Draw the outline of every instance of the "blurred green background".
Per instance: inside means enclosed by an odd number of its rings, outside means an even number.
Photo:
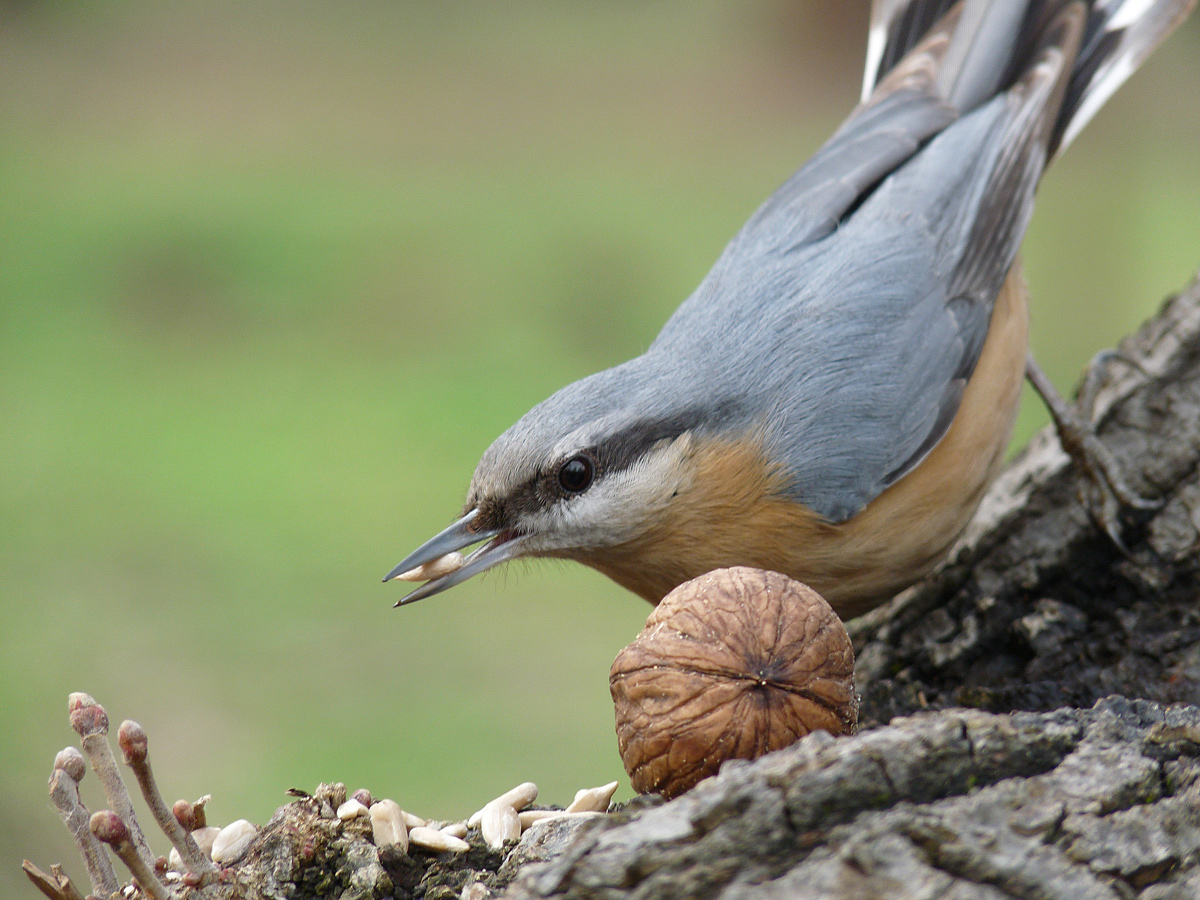
[[[611,658],[640,628],[650,608],[589,570],[543,564],[487,578],[400,612],[390,608],[403,587],[378,583],[384,571],[454,517],[479,454],[516,417],[562,384],[642,351],[751,211],[828,135],[856,100],[868,4],[742,0],[582,3],[9,2],[0,5],[0,895],[33,896],[17,869],[22,855],[83,873],[43,790],[55,752],[75,739],[66,720],[66,693],[86,689],[120,719],[142,721],[167,799],[212,792],[212,819],[265,821],[290,787],[343,779],[430,817],[460,817],[519,780],[538,781],[545,801],[566,803],[577,788],[621,778],[606,678]],[[1065,390],[1091,355],[1133,328],[1200,266],[1200,20],[1194,18],[1108,106],[1046,179],[1026,249],[1036,353]],[[1046,420],[1039,404],[1026,398],[1017,443]],[[99,805],[94,776],[85,795]]]

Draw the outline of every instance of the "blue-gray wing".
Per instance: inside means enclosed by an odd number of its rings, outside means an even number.
[[[759,250],[786,252],[829,235],[866,191],[912,156],[927,141],[956,119],[955,109],[918,88],[906,88],[890,94],[850,119],[811,159],[761,206],[734,240],[755,244]]]
[[[984,345],[995,299],[1012,264],[1032,210],[1033,193],[1045,159],[1044,143],[1020,143],[1025,118],[1011,97],[1001,96],[953,125],[875,191],[819,251],[812,247],[794,302],[764,312],[763,337],[780,357],[780,372],[788,366],[799,372],[799,391],[780,383],[770,393],[776,398],[766,424],[783,463],[791,475],[793,496],[832,521],[846,520],[922,461],[949,429]]]
[[[948,429],[985,340],[994,300],[1014,259],[1032,209],[1032,201],[1082,22],[1076,15],[1047,44],[1014,86],[942,130],[925,146],[901,163],[832,225],[793,207],[795,187],[790,184],[748,223],[695,294],[678,310],[651,349],[708,363],[693,376],[697,393],[746,400],[726,406],[760,416],[777,459],[791,476],[793,496],[833,522],[846,520],[921,461]],[[843,182],[832,157],[818,167],[834,185]],[[870,168],[851,151],[842,158],[853,174]],[[806,187],[806,196],[833,196],[817,185]]]
[[[860,105],[826,144],[758,209],[731,244],[731,250],[744,241],[743,253],[765,250],[787,252],[828,235],[871,189],[959,116],[961,110],[942,98],[936,88],[943,57],[951,41],[955,21],[953,17],[940,28],[929,33],[866,102]]]

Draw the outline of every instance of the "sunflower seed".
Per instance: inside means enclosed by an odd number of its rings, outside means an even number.
[[[213,841],[211,855],[213,862],[224,865],[235,863],[243,856],[257,832],[257,827],[245,819],[239,819],[220,829]]]
[[[606,814],[594,811],[578,812],[568,812],[561,810],[532,810],[519,813],[519,818],[523,832],[541,823],[565,819],[579,819],[599,817]]]
[[[508,806],[518,811],[525,808],[536,799],[538,792],[537,784],[530,782],[526,782],[518,785],[501,795],[495,798],[482,808],[474,813],[467,821],[468,827],[475,827],[480,824],[484,811],[488,805],[494,805]]]
[[[344,822],[361,816],[369,815],[369,808],[356,799],[348,799],[337,808],[337,817]]]
[[[210,857],[211,859],[215,840],[221,829],[213,826],[205,826],[194,829],[191,833],[202,853]]]
[[[373,804],[369,812],[372,824],[373,840],[376,846],[380,848],[396,845],[404,852],[408,851],[409,837],[402,810],[394,800],[384,799]]]
[[[399,574],[394,578],[405,581],[424,581],[434,579],[454,572],[463,567],[465,557],[461,553],[454,551]]]
[[[467,842],[447,833],[422,826],[412,828],[408,835],[412,845],[419,846],[437,851],[462,852],[469,850],[470,846]]]
[[[522,829],[526,829],[536,822],[545,819],[561,816],[565,814],[565,810],[549,809],[540,809],[536,810],[525,810],[520,812],[518,816]]]
[[[522,831],[517,811],[510,805],[493,801],[484,806],[480,822],[480,829],[485,842],[493,849],[501,849],[506,842],[518,840]]]
[[[201,852],[206,856],[211,857],[214,840],[221,829],[211,826],[201,827],[190,832],[191,836],[196,842]],[[168,864],[171,870],[178,872],[188,871],[187,870],[177,849],[172,848],[168,856]]]
[[[619,783],[615,781],[600,787],[579,790],[571,804],[566,808],[566,812],[606,812]]]

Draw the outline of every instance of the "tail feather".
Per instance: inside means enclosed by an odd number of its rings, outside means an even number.
[[[887,76],[934,29],[954,28],[937,80],[937,91],[963,113],[1018,80],[1030,65],[1037,48],[1043,44],[1045,32],[1073,0],[1031,0],[1027,3],[1004,0],[873,0],[863,90],[864,102]],[[1087,19],[1081,44],[1048,147],[1052,154],[1069,144],[1113,93],[1190,13],[1198,0],[1086,0]]]
[[[862,94],[863,102],[870,96],[878,82],[892,70],[922,39],[945,14],[956,4],[956,0],[873,0]]]
[[[1068,145],[1109,98],[1173,30],[1181,24],[1195,7],[1195,0],[1101,0],[1093,5],[1085,38],[1063,105],[1051,150],[1060,150]]]
[[[990,99],[1001,88],[1012,59],[1014,46],[1019,41],[1026,18],[1026,9],[1033,3],[1014,0],[963,0],[959,22],[950,41],[937,82],[937,93],[964,114]]]

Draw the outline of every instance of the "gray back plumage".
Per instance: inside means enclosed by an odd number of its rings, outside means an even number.
[[[834,522],[850,517],[923,458],[949,427],[986,337],[992,304],[1013,259],[1030,212],[1032,193],[1044,156],[1032,142],[1020,153],[1012,153],[1013,131],[1030,127],[1032,104],[1000,96],[938,135],[919,155],[881,183],[841,225],[820,240],[798,246],[778,242],[781,229],[769,215],[755,222],[731,245],[699,290],[677,311],[647,354],[690,363],[689,377],[678,379],[684,405],[726,396],[746,398],[742,408],[755,411],[775,457],[790,475],[792,496]],[[1019,190],[1014,199],[1001,193],[1000,185],[1013,182]],[[978,253],[974,242],[985,240],[992,252]]]
[[[1013,47],[1024,13],[1009,2],[998,19],[987,4],[967,5],[954,31],[928,43],[925,63],[865,107],[745,225],[696,293],[674,315],[646,356],[706,361],[686,382],[685,396],[749,396],[746,408],[760,412],[770,451],[790,477],[792,496],[834,522],[848,518],[921,461],[948,429],[982,349],[994,302],[1024,233],[1057,110],[1047,108],[1061,97],[1083,22],[1078,14],[1048,35],[1018,80],[993,97],[990,93],[1011,61],[982,35],[970,34],[973,59],[961,52],[963,27],[994,28],[1003,50]],[[947,72],[953,60],[963,81]]]
[[[677,310],[644,356],[567,387],[528,414],[487,451],[479,472],[536,467],[552,447],[596,439],[617,430],[657,434],[652,423],[670,423],[708,437],[735,439],[752,428],[765,437],[767,452],[789,477],[791,496],[833,522],[846,520],[919,463],[947,431],[984,344],[995,298],[1012,264],[1030,216],[1035,188],[1053,148],[1084,113],[1114,55],[1141,62],[1151,35],[1160,40],[1194,0],[1128,0],[1140,14],[1123,23],[1121,0],[968,0],[949,8],[945,0],[877,0],[872,21],[867,98],[823,148],[764,203],[731,242],[696,292]],[[1105,22],[1122,25],[1105,39]]]

